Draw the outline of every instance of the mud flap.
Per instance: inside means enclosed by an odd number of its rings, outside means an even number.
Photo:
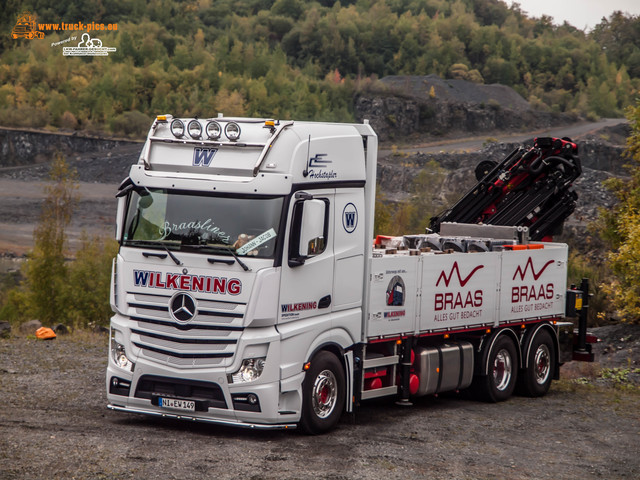
[[[346,395],[345,410],[349,413],[353,412],[354,396],[354,358],[353,351],[348,351],[344,353],[345,376],[346,384]]]

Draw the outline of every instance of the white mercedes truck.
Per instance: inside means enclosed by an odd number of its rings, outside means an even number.
[[[119,189],[116,234],[120,247],[112,267],[110,350],[106,379],[108,406],[112,410],[256,428],[300,428],[312,434],[333,429],[343,412],[351,412],[363,400],[394,395],[400,405],[409,405],[413,397],[471,388],[488,401],[504,401],[516,390],[530,396],[543,396],[559,373],[559,365],[573,357],[572,324],[565,321],[567,304],[581,303],[580,290],[566,288],[567,246],[554,242],[528,242],[526,229],[507,226],[443,224],[439,233],[374,238],[377,136],[368,124],[340,124],[236,118],[187,119],[161,115],[154,121],[140,157]],[[582,357],[591,356],[582,329]]]

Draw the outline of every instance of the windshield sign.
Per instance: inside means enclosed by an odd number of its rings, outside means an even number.
[[[174,192],[169,190],[144,188],[132,191],[124,226],[123,245],[187,251],[202,251],[211,254],[253,256],[264,258],[272,258],[274,254],[283,198],[254,198],[223,196],[208,196]]]

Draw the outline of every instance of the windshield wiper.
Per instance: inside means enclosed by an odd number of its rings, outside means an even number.
[[[216,249],[220,250],[227,251],[232,255],[237,262],[246,272],[251,270],[239,257],[231,246],[226,244],[204,245],[196,245],[184,244],[180,247],[184,248],[197,250],[210,249]],[[214,263],[210,260],[226,263],[222,260],[210,259],[208,260],[210,263]]]
[[[244,270],[245,271],[250,271],[250,268],[243,262],[239,258],[236,253],[231,246],[227,245],[225,245],[227,249],[232,255],[238,263]]]
[[[182,262],[165,246],[167,245],[162,245],[164,249],[177,266],[181,266],[182,264]]]
[[[154,247],[163,249],[176,264],[177,265],[181,266],[182,262],[167,248],[166,244],[157,241],[149,240],[127,240],[124,242],[124,246],[137,246]]]

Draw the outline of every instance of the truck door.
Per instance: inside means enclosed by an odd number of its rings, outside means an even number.
[[[288,215],[287,235],[283,254],[280,296],[279,324],[326,315],[332,312],[334,268],[333,240],[334,234],[334,211],[335,189],[322,189],[296,193],[291,200]],[[311,236],[304,234],[315,230]]]

